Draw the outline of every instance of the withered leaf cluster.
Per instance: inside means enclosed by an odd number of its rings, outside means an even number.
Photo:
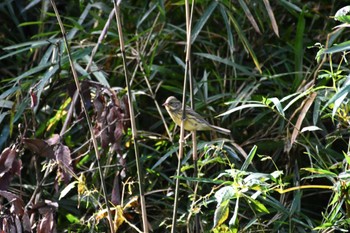
[[[94,110],[96,114],[95,119],[96,123],[94,128],[95,134],[100,140],[102,148],[106,148],[110,146],[110,149],[114,152],[120,152],[121,148],[121,142],[122,136],[126,131],[129,126],[129,108],[127,99],[125,95],[119,99],[115,92],[111,89],[102,87],[104,88],[96,88],[96,95],[93,101]]]

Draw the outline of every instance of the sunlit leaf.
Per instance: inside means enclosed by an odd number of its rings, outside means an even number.
[[[212,14],[216,7],[217,7],[218,3],[217,1],[212,1],[211,3],[204,12],[201,16],[196,25],[193,27],[192,32],[191,39],[191,43],[194,43],[198,35],[201,31],[205,24]]]
[[[251,163],[255,155],[256,155],[257,147],[255,144],[252,149],[250,151],[247,158],[246,159],[244,163],[241,168],[243,171],[247,169]]]
[[[344,7],[343,7],[336,12],[335,17],[334,15],[335,20],[337,20],[341,22],[350,24],[350,16],[348,14],[350,10],[350,6],[346,6]]]
[[[214,228],[221,225],[221,224],[225,222],[228,217],[229,213],[229,200],[226,200],[217,205],[217,206],[215,210],[214,217],[214,224],[213,228]]]
[[[328,175],[335,177],[338,175],[328,170],[317,168],[302,168],[302,170],[304,170],[314,173]]]
[[[272,98],[268,98],[268,100],[272,101],[276,107],[277,111],[283,116],[285,116],[282,105],[281,104],[278,98],[274,97]]]
[[[253,103],[251,104],[247,104],[233,108],[223,113],[218,115],[217,117],[219,117],[227,115],[240,110],[248,108],[258,108],[256,107],[262,108],[260,107],[266,108],[267,106],[263,104],[259,103]]]
[[[267,213],[267,214],[270,213],[270,212],[264,204],[257,200],[249,197],[247,197],[249,200],[250,201],[255,205],[253,206],[257,209],[256,210],[260,212]]]
[[[316,126],[307,126],[309,127],[304,127],[301,129],[301,133],[308,131],[313,131],[322,130],[322,129]]]
[[[61,192],[59,197],[59,201],[60,200],[66,196],[74,187],[75,189],[75,187],[78,182],[77,181],[73,181],[75,182],[72,182],[65,187]]]
[[[67,214],[66,215],[67,220],[71,223],[76,223],[76,224],[80,223],[80,222],[79,218],[75,216],[72,214],[69,213]]]

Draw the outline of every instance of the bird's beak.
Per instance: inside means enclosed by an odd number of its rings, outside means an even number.
[[[164,106],[168,106],[168,104],[169,103],[165,102],[161,105]]]

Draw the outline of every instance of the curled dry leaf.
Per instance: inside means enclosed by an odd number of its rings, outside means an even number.
[[[59,144],[61,139],[59,135],[58,134],[54,134],[50,139],[46,140],[46,143],[50,146],[56,145]]]
[[[23,216],[24,212],[24,205],[25,207],[23,200],[18,196],[17,195],[7,191],[1,191],[0,189],[0,196],[4,197],[11,205],[11,207],[10,209],[12,214],[18,215],[19,216]]]
[[[37,233],[53,233],[57,232],[56,228],[57,222],[56,224],[56,219],[54,216],[58,208],[58,204],[59,203],[48,200],[43,201],[45,202],[40,202],[34,205],[33,204],[32,210],[38,210],[39,214],[41,215],[41,219],[38,223],[37,229]]]
[[[2,153],[0,156],[0,177],[1,177],[12,168],[13,161],[15,160],[16,154],[15,150],[8,148],[6,148]]]
[[[71,178],[71,174],[67,171],[69,170],[72,171],[73,169],[71,165],[72,160],[70,151],[68,147],[62,144],[60,144],[55,151],[55,155],[56,159],[60,166],[59,167],[59,171],[57,175],[57,177],[62,178],[66,184],[68,184]]]
[[[22,163],[20,159],[16,157],[17,153],[15,149],[5,148],[3,152],[1,153],[0,158],[0,190],[7,190],[8,186],[9,186],[10,182],[15,174],[20,175],[20,172],[22,167]]]
[[[34,89],[30,89],[31,105],[30,107],[34,110],[35,107],[37,106],[38,100],[36,93],[32,90]]]
[[[100,88],[96,88],[96,94],[93,103],[95,114],[95,125],[94,129],[95,133],[99,138],[101,143],[102,148],[107,148],[109,145],[113,151],[117,151],[121,149],[121,139],[123,134],[127,129],[129,125],[129,117],[127,99],[123,96],[120,100],[115,92],[111,89],[99,87]]]
[[[37,139],[23,138],[23,142],[26,148],[35,153],[43,157],[49,158],[51,159],[55,159],[55,157],[53,149],[46,141],[39,139]]]

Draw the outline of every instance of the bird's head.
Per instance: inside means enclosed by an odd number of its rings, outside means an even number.
[[[166,101],[163,103],[163,107],[164,106],[169,109],[172,110],[180,110],[182,105],[180,101],[173,96],[169,96],[171,97],[168,97]]]

